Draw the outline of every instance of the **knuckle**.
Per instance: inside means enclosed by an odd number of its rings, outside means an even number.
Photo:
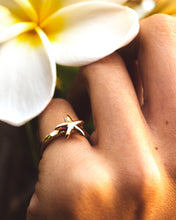
[[[146,193],[147,192],[152,192],[153,194],[157,194],[158,190],[160,190],[160,186],[163,179],[163,176],[164,172],[161,166],[155,159],[152,153],[150,152],[146,152],[146,150],[144,154],[143,152],[137,156],[136,154],[136,159],[135,163],[129,159],[128,164],[123,169],[123,173],[121,170],[121,175],[120,177],[122,181],[120,181],[126,184],[124,185],[123,183],[122,188],[121,192],[122,190],[123,192],[123,186],[126,191],[126,187],[128,189],[129,193],[134,193],[134,191],[136,195],[141,195],[144,189]],[[126,175],[124,177],[124,171]]]
[[[145,19],[141,22],[141,27],[142,31],[141,32],[146,34],[148,36],[153,36],[152,40],[154,38],[156,43],[156,35],[160,37],[157,38],[157,42],[161,38],[163,43],[163,39],[165,40],[171,39],[169,38],[174,39],[176,36],[176,19],[168,15],[164,14],[157,14]],[[165,41],[165,42],[166,43],[168,41]]]
[[[114,77],[114,71],[119,68],[121,68],[124,66],[124,62],[122,58],[115,52],[105,57],[90,64],[80,68],[80,73],[82,77],[85,81],[84,81],[88,88],[88,90],[90,89],[92,85],[94,85],[96,81],[98,81],[102,84],[101,85],[105,83],[110,77]]]
[[[67,180],[72,184],[64,184],[61,191],[64,192],[63,197],[67,200],[72,202],[72,206],[67,207],[76,219],[82,219],[83,216],[87,216],[86,220],[92,218],[97,219],[101,219],[102,210],[105,216],[108,215],[105,210],[110,210],[110,213],[115,211],[113,211],[114,198],[116,194],[116,190],[114,186],[114,181],[112,177],[112,172],[111,168],[106,164],[102,164],[105,163],[101,161],[99,162],[91,161],[87,158],[78,164],[72,168],[67,172]]]
[[[149,19],[155,23],[160,23],[158,24],[162,23],[166,23],[172,21],[170,20],[174,20],[172,16],[165,14],[161,14],[157,13],[159,14],[155,14],[149,17]]]
[[[175,19],[168,15],[162,14],[158,14],[160,15],[155,15],[153,19],[155,19],[155,23],[157,24],[158,30],[159,31],[164,35],[168,34],[172,34],[172,33],[176,34],[176,24]]]

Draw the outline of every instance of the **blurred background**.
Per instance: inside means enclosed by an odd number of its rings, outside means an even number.
[[[39,155],[39,149],[40,143],[37,130],[37,118],[21,127],[14,127],[4,123],[0,121],[0,220],[26,220],[26,210],[30,200],[30,198],[34,190],[35,184],[37,180],[38,171]],[[144,17],[149,16],[156,13],[164,13],[176,16],[176,0],[129,0],[126,4],[136,10],[141,20]],[[59,69],[58,74],[58,80],[56,88],[55,97],[60,97],[65,98],[71,84],[79,68],[74,68],[59,66],[56,67]],[[92,128],[88,124],[88,129],[90,133]]]

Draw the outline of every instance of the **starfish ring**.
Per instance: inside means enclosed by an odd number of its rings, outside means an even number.
[[[84,121],[80,120],[76,121],[73,121],[71,117],[69,115],[65,115],[64,119],[65,121],[65,122],[58,125],[56,127],[51,133],[44,137],[44,138],[41,143],[41,147],[40,154],[42,155],[44,151],[48,145],[50,143],[57,138],[63,136],[65,136],[66,139],[68,139],[72,133],[76,133],[80,134],[80,135],[88,138],[89,137],[88,134],[83,127]]]

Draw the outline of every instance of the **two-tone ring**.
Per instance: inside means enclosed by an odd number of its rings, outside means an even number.
[[[84,136],[88,138],[88,134],[83,127],[84,121],[80,120],[76,121],[73,121],[71,117],[69,115],[65,115],[64,119],[65,121],[65,122],[58,125],[56,127],[51,133],[44,137],[44,138],[41,143],[41,147],[40,152],[41,156],[48,145],[54,140],[59,137],[64,137],[68,139],[69,138],[71,134],[76,133],[81,134],[79,135]]]

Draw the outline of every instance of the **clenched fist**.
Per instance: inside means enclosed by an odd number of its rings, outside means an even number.
[[[99,61],[84,67],[80,71],[69,95],[69,102],[59,99],[53,100],[40,117],[39,126],[41,138],[50,133],[56,125],[63,122],[63,117],[67,112],[74,120],[85,119],[89,113],[90,105],[95,129],[90,138],[90,143],[86,138],[74,133],[68,140],[63,137],[59,137],[46,148],[40,163],[38,181],[28,209],[27,220],[159,220],[176,220],[176,214],[176,20],[166,15],[156,15],[145,19],[141,23],[141,30],[133,48],[125,48],[120,55],[115,53]],[[130,52],[135,52],[136,57]],[[136,78],[132,77],[135,73]]]

